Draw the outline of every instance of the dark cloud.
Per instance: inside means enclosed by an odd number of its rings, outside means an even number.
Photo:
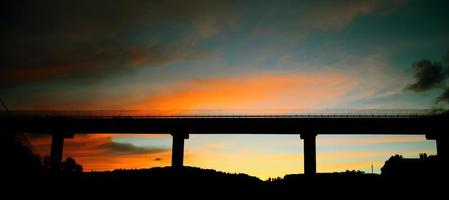
[[[213,1],[207,0],[93,0],[87,1],[65,0],[4,0],[0,9],[0,66],[0,89],[10,88],[26,84],[56,81],[87,83],[113,76],[122,76],[134,72],[142,67],[154,67],[190,59],[202,58],[210,54],[195,38],[209,37],[234,28],[239,32],[242,27],[235,28],[236,22],[246,17],[251,21],[252,17],[247,15],[256,16],[260,22],[253,24],[261,24],[265,27],[269,24],[275,30],[289,31],[293,34],[286,34],[292,37],[307,29],[324,30],[347,26],[355,16],[371,13],[391,4],[391,1],[346,1],[342,3],[331,3],[334,1],[283,1],[274,6],[273,2],[251,1],[217,0]],[[271,20],[273,14],[284,19],[291,19],[278,28]],[[276,38],[277,41],[286,35],[279,33]],[[287,8],[295,8],[287,12],[283,11]],[[285,12],[293,15],[283,16]]]
[[[436,63],[426,59],[421,60],[416,62],[412,65],[415,71],[414,77],[415,79],[415,83],[408,85],[406,89],[413,91],[419,92],[428,90],[436,88],[440,88],[444,86],[444,82],[449,75],[447,69],[440,63]]]
[[[110,141],[110,142],[103,144],[99,145],[99,148],[109,151],[114,154],[138,154],[155,153],[164,152],[170,150],[168,149],[153,147],[142,147],[134,145],[130,143],[121,143]]]
[[[414,70],[415,74],[414,73],[415,82],[407,86],[405,89],[410,91],[421,92],[430,90],[435,89],[443,89],[443,93],[436,99],[436,103],[445,102],[449,103],[449,88],[447,84],[449,77],[449,50],[446,55],[443,59],[442,63],[437,62],[433,62],[427,59],[423,59],[414,63],[412,66]]]
[[[436,103],[445,102],[449,103],[449,88],[445,88],[444,92],[438,97],[437,96]]]
[[[193,32],[178,25],[185,24],[201,24],[201,16],[221,15],[212,13],[223,8],[220,4],[205,11],[185,1],[136,0],[126,1],[110,0],[112,1],[96,0],[82,2],[69,0],[65,1],[49,0],[33,1],[7,0],[2,2],[0,17],[0,39],[2,44],[0,48],[0,88],[10,87],[40,81],[69,80],[94,81],[102,78],[130,73],[143,66],[158,66],[186,59],[193,59],[206,54],[207,50],[188,37]],[[213,4],[205,2],[206,7]]]

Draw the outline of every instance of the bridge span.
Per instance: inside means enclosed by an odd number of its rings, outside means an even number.
[[[121,115],[56,112],[9,112],[0,114],[0,133],[52,134],[51,152],[50,156],[53,167],[57,169],[61,162],[64,142],[64,138],[73,138],[74,134],[103,133],[124,133],[147,134],[164,133],[173,135],[172,156],[172,166],[178,168],[183,166],[184,148],[184,140],[189,138],[189,134],[298,134],[304,142],[304,174],[316,174],[316,135],[321,134],[360,134],[383,135],[393,134],[400,135],[425,135],[427,139],[436,139],[438,156],[448,161],[449,133],[448,119],[447,115],[415,114],[307,114],[281,115],[127,115]]]

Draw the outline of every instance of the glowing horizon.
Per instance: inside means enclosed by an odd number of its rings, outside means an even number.
[[[256,135],[252,134],[232,135],[190,134],[190,139],[185,141],[185,166],[192,166],[218,170],[231,173],[244,173],[264,179],[282,177],[287,174],[294,174],[303,173],[303,147],[298,135]],[[71,139],[65,139],[64,159],[69,156],[74,158],[83,165],[85,171],[110,171],[116,169],[132,169],[171,166],[171,136],[167,134],[80,134]],[[358,136],[342,135],[318,135],[317,140],[317,172],[336,172],[350,170],[358,170],[370,173],[372,163],[376,174],[380,173],[380,169],[389,157],[398,154],[408,157],[418,157],[419,153],[436,154],[435,141],[427,141],[423,135],[412,136],[396,135],[362,135]],[[50,150],[51,137],[31,138],[33,150],[42,155],[48,155]]]

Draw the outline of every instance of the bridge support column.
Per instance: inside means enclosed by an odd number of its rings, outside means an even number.
[[[308,175],[312,175],[316,174],[316,134],[301,134],[301,139],[303,139],[304,153],[304,174]]]
[[[184,147],[184,139],[188,139],[189,138],[189,134],[186,132],[176,132],[171,134],[173,138],[172,149],[172,167],[176,169],[179,169],[183,167]]]
[[[447,162],[448,160],[449,162],[449,137],[445,137],[440,135],[426,135],[426,139],[431,140],[436,140],[436,142],[437,156],[442,160]]]
[[[73,134],[55,133],[56,134],[52,134],[52,139],[50,157],[50,166],[51,170],[55,172],[59,172],[61,169],[61,165],[63,152],[64,138],[73,138]]]

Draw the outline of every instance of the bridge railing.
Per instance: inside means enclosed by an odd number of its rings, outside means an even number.
[[[0,116],[6,117],[61,117],[84,118],[411,118],[429,116],[435,115],[435,112],[428,110],[376,110],[324,110],[280,113],[227,113],[223,112],[219,113],[203,113],[199,112],[181,113],[159,113],[151,111],[133,110],[73,110],[65,111],[61,110],[55,111],[28,111],[24,110],[18,111],[0,111]]]

